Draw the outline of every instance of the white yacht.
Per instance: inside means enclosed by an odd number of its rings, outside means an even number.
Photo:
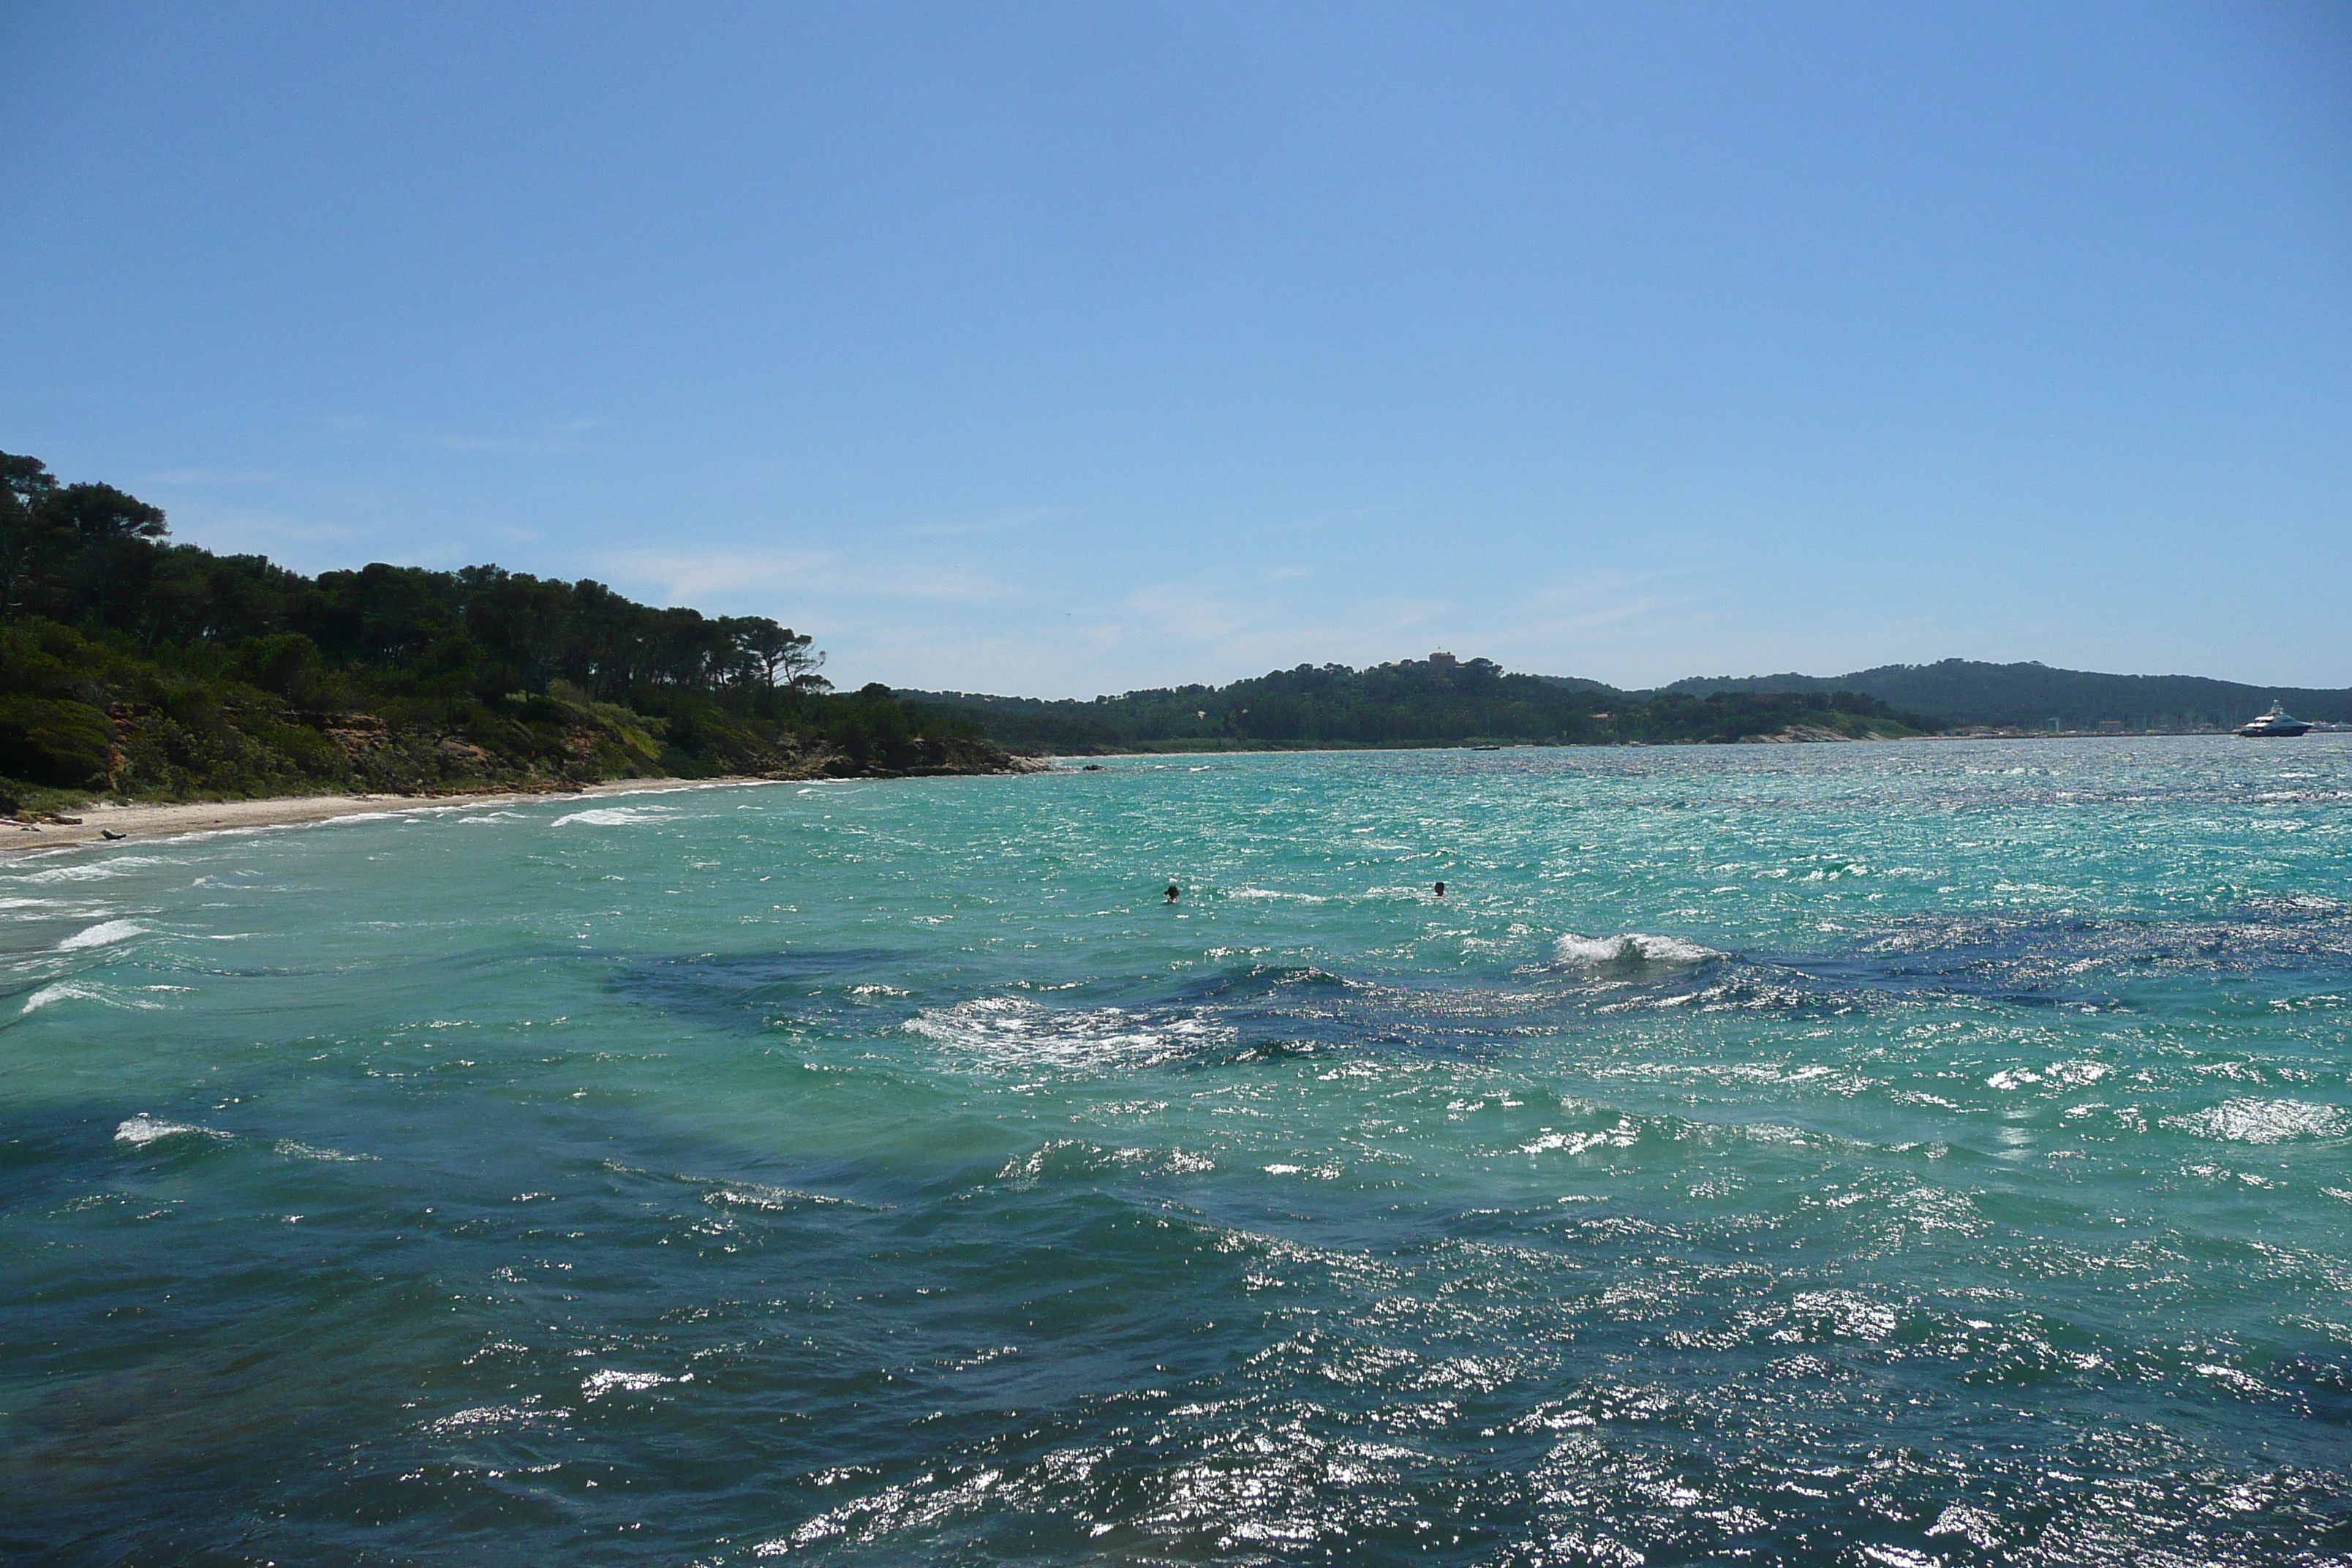
[[[2235,732],[2240,736],[2252,738],[2301,736],[2309,731],[2313,726],[2286,713],[2282,704],[2275,700],[2268,711],[2237,729]]]

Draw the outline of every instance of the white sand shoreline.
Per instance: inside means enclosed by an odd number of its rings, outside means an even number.
[[[120,805],[102,801],[72,814],[81,818],[79,826],[44,824],[33,828],[0,821],[0,855],[105,842],[109,831],[129,843],[195,834],[307,825],[355,816],[383,816],[456,809],[468,810],[614,796],[831,782],[819,780],[785,781],[754,776],[732,776],[709,779],[666,778],[618,780],[563,791],[502,791],[440,795],[356,795],[275,797],[226,802]]]

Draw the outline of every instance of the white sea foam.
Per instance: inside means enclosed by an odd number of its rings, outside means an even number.
[[[575,812],[555,819],[550,826],[560,826],[579,823],[600,826],[634,826],[664,820],[673,814],[671,808],[646,806],[642,807],[604,807]]]
[[[275,1152],[282,1156],[333,1163],[370,1163],[378,1161],[378,1156],[362,1153],[352,1153],[310,1145],[294,1140],[281,1140],[273,1146]]]
[[[704,1202],[721,1206],[738,1206],[768,1211],[785,1212],[806,1205],[835,1205],[845,1204],[847,1200],[827,1195],[790,1189],[748,1184],[737,1184],[713,1189],[704,1194]]]
[[[1206,1043],[1229,1037],[1229,1032],[1190,1018],[1153,1024],[1117,1007],[1060,1012],[1019,997],[980,997],[945,1008],[924,1009],[904,1026],[908,1030],[998,1068],[1019,1071],[1041,1068],[1096,1070],[1145,1067],[1192,1052]]]
[[[92,988],[68,982],[60,982],[37,989],[27,997],[21,1009],[21,1015],[27,1015],[62,1001],[83,999],[101,999],[99,993]]]
[[[542,1419],[568,1419],[572,1412],[561,1408],[530,1408],[530,1401],[522,1405],[490,1405],[465,1408],[426,1425],[425,1431],[438,1436],[468,1436],[512,1426],[529,1425]]]
[[[147,929],[127,920],[110,920],[68,936],[58,943],[58,951],[77,951],[108,945],[144,933]]]
[[[142,1010],[158,1010],[162,1005],[154,1002],[120,996],[98,985],[73,981],[58,981],[43,987],[27,996],[21,1009],[21,1015],[27,1015],[61,1002],[79,1000],[97,1002],[108,1006]]]
[[[2342,1109],[2328,1105],[2288,1100],[2269,1100],[2242,1096],[2204,1110],[2163,1119],[2163,1125],[2208,1139],[2263,1144],[2274,1143],[2300,1137],[2327,1137],[2344,1134],[2350,1121]]]
[[[1943,1568],[1944,1559],[1905,1547],[1879,1544],[1865,1544],[1860,1548],[1861,1560],[1872,1568]]]
[[[139,1149],[165,1139],[184,1136],[195,1136],[223,1141],[232,1138],[232,1134],[195,1125],[165,1121],[142,1112],[119,1123],[114,1133],[114,1141]]]
[[[1897,1314],[1890,1308],[1852,1290],[1833,1289],[1796,1294],[1790,1304],[1794,1312],[1825,1321],[1832,1335],[1876,1342],[1893,1333],[1898,1326]]]
[[[593,1400],[616,1391],[643,1392],[661,1385],[691,1380],[691,1373],[679,1377],[652,1373],[601,1369],[583,1379],[582,1391],[584,1398]]]
[[[120,856],[111,858],[59,866],[5,879],[9,882],[35,885],[47,885],[103,879],[126,874],[134,869],[171,863],[160,857]]]
[[[1999,1545],[2000,1537],[1996,1533],[2001,1523],[1999,1515],[1958,1502],[1946,1506],[1925,1533],[1930,1537],[1958,1534],[1981,1550],[1990,1550]]]
[[[1534,1153],[1558,1151],[1575,1156],[1601,1147],[1630,1147],[1638,1140],[1640,1131],[1630,1119],[1621,1117],[1616,1126],[1606,1130],[1579,1132],[1546,1129],[1538,1137],[1518,1147],[1521,1153]]]
[[[1555,942],[1555,961],[1565,965],[1591,968],[1612,965],[1691,966],[1726,956],[1717,951],[1680,938],[1636,932],[1601,938],[1586,937],[1573,932],[1561,934]]]

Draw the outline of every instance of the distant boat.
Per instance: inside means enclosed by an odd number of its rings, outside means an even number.
[[[2235,732],[2238,736],[2253,738],[2302,736],[2314,727],[2309,723],[2294,718],[2286,713],[2282,704],[2275,701],[2270,710],[2237,729]]]
[[[1498,751],[1503,748],[1498,744],[1493,743],[1479,743],[1471,745],[1468,749],[1484,752]]]

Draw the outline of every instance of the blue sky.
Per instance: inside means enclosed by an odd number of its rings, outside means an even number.
[[[315,570],[378,559],[446,566],[483,559],[814,631],[843,681],[1067,695],[1448,650],[1619,683],[1969,657],[2338,687],[2352,676],[2352,8],[2141,4],[2045,5],[0,5],[0,446],[163,503],[180,538]]]

